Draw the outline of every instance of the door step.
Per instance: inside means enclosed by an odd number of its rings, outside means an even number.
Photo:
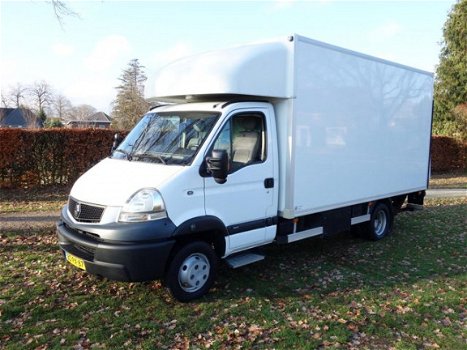
[[[232,268],[236,268],[250,264],[256,262],[263,260],[264,260],[265,256],[261,254],[249,252],[244,252],[246,253],[240,253],[229,257],[225,259],[228,265]]]

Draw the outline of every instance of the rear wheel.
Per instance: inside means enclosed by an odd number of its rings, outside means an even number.
[[[165,278],[166,284],[174,298],[180,301],[185,302],[201,297],[208,292],[214,281],[217,267],[217,258],[211,246],[205,242],[200,241],[189,243],[182,247],[175,255],[171,262]]]
[[[392,207],[389,202],[378,202],[374,207],[371,213],[371,218],[369,222],[365,224],[364,230],[368,239],[375,240],[379,240],[385,237],[391,232],[393,224],[393,220],[394,216],[393,214]]]

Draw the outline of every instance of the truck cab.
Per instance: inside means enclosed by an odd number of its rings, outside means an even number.
[[[185,257],[195,265],[199,260],[213,267],[217,259],[272,242],[276,234],[278,195],[278,155],[274,108],[270,103],[252,101],[230,102],[222,101],[161,106],[148,112],[109,157],[98,164],[78,180],[72,188],[68,205],[63,208],[59,225],[60,246],[68,260],[88,272],[119,280],[130,281],[142,281],[164,278],[170,265],[179,250],[191,242],[205,243],[204,249],[212,252],[196,255],[196,259]],[[180,286],[175,292],[179,299],[190,298],[198,292],[203,295],[213,275],[205,265],[206,272],[196,281],[200,286],[198,290],[187,281],[173,284]],[[179,264],[184,268],[187,263],[183,258]],[[188,285],[188,293],[182,285]]]

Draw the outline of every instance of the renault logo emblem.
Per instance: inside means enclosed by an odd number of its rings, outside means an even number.
[[[77,203],[75,207],[74,214],[75,217],[78,218],[81,212],[81,204],[79,203]]]

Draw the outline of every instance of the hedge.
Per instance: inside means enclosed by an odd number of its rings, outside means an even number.
[[[465,170],[467,167],[467,142],[462,142],[450,137],[442,136],[432,136],[431,153],[431,166],[433,172],[441,172],[461,170]]]
[[[19,129],[0,129],[0,188],[29,188],[41,186],[72,183],[84,172],[99,161],[110,154],[115,130],[103,129],[58,129],[35,130]]]
[[[99,161],[109,155],[113,140],[114,130],[104,129],[60,129],[37,130],[17,129],[0,129],[0,188],[30,188],[49,185],[71,184],[84,172]],[[432,168],[433,172],[458,170],[466,168],[467,145],[448,137],[434,136],[432,140]]]

